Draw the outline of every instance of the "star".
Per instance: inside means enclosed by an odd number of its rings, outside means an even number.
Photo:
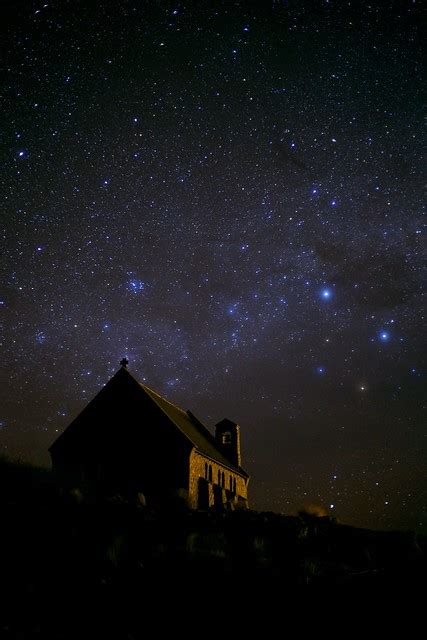
[[[323,288],[320,292],[320,296],[323,300],[327,300],[331,299],[332,295],[332,290],[328,288]]]

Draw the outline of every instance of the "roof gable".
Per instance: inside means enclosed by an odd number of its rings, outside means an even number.
[[[53,452],[77,450],[81,452],[108,447],[127,443],[132,446],[139,446],[141,442],[147,435],[145,427],[154,422],[168,427],[169,434],[176,437],[191,447],[191,444],[185,434],[181,433],[149,395],[144,393],[139,383],[126,369],[122,368],[118,371],[76,417],[51,446],[49,450]],[[146,419],[141,420],[141,416]]]

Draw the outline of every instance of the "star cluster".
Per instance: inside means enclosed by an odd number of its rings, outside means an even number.
[[[4,219],[3,282],[0,310],[4,319],[1,451],[47,462],[46,447],[115,371],[124,355],[136,376],[212,425],[226,415],[242,424],[244,459],[253,477],[253,507],[293,512],[305,501],[320,503],[345,522],[376,527],[422,527],[426,518],[422,486],[424,456],[421,412],[422,382],[422,176],[423,170],[420,2],[386,1],[190,2],[107,0],[100,2],[20,3],[5,16],[2,63],[4,124],[0,134],[2,213]]]

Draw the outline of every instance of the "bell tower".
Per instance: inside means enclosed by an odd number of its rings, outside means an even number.
[[[218,447],[225,457],[237,467],[241,466],[240,428],[236,423],[228,419],[224,419],[216,424],[215,437]]]

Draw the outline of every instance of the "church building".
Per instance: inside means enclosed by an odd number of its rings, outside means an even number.
[[[137,381],[127,369],[128,361],[123,359],[120,369],[50,447],[53,468],[66,486],[77,487],[95,495],[121,494],[127,496],[144,493],[147,505],[161,503],[177,496],[183,498],[191,509],[248,508],[247,492],[249,477],[241,466],[240,427],[234,422],[225,418],[216,424],[215,437],[190,410],[184,411],[145,385]]]

